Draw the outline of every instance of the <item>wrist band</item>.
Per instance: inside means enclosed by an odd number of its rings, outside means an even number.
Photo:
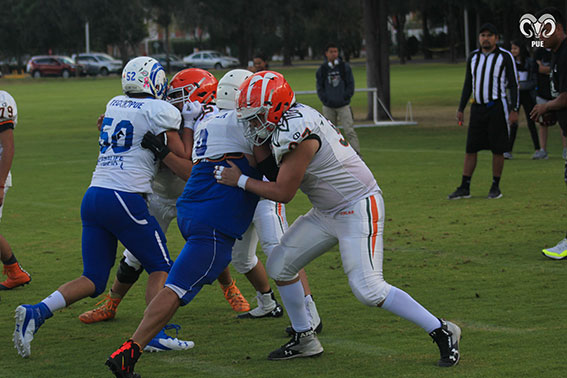
[[[246,183],[249,178],[248,176],[241,174],[238,180],[237,186],[241,188],[241,189],[245,190]]]

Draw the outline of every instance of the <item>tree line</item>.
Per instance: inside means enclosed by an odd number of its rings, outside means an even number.
[[[301,0],[277,1],[272,0],[0,0],[0,58],[15,57],[22,65],[24,56],[39,54],[71,54],[85,51],[85,22],[89,23],[91,51],[106,51],[108,46],[116,46],[123,61],[142,52],[138,46],[148,35],[148,21],[154,22],[164,30],[163,52],[185,54],[194,47],[224,50],[227,46],[238,57],[243,66],[258,52],[269,57],[275,54],[282,55],[285,66],[291,64],[294,57],[302,58],[313,52],[315,56],[322,57],[325,44],[332,41],[338,45],[344,58],[359,57],[364,50],[367,58],[368,86],[379,87],[381,100],[389,106],[389,58],[394,52],[402,64],[417,54],[426,59],[439,58],[454,62],[465,57],[465,9],[469,28],[469,46],[476,48],[477,30],[481,23],[492,22],[499,28],[504,42],[520,37],[519,20],[524,13],[534,13],[544,6],[556,6],[563,11],[567,10],[567,0]],[[190,45],[169,39],[171,30],[200,31]],[[408,36],[406,31],[420,29],[420,38]]]

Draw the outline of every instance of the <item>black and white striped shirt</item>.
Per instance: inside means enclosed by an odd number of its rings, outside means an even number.
[[[472,52],[467,60],[467,70],[460,103],[459,110],[463,112],[472,92],[475,103],[482,104],[487,104],[501,99],[506,101],[506,88],[510,88],[510,103],[513,109],[518,109],[519,103],[517,73],[513,57],[510,52],[497,46],[491,53],[485,54],[479,49]]]

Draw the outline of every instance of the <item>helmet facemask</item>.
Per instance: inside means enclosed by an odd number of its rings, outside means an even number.
[[[167,101],[173,105],[181,103],[183,104],[186,102],[191,102],[191,98],[194,93],[198,90],[201,85],[205,80],[205,76],[195,85],[192,83],[182,86],[174,88],[170,86],[167,92]]]
[[[244,134],[246,138],[256,146],[260,146],[270,139],[271,136],[276,129],[277,125],[270,121],[268,119],[269,112],[272,105],[271,102],[273,91],[271,91],[269,98],[262,106],[254,108],[249,107],[237,109],[237,115],[244,127]]]

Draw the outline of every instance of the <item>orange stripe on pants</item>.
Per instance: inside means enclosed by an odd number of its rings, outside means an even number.
[[[376,201],[375,196],[370,196],[371,206],[372,228],[372,257],[374,257],[375,250],[375,246],[378,230],[378,222],[379,216],[378,209]]]

